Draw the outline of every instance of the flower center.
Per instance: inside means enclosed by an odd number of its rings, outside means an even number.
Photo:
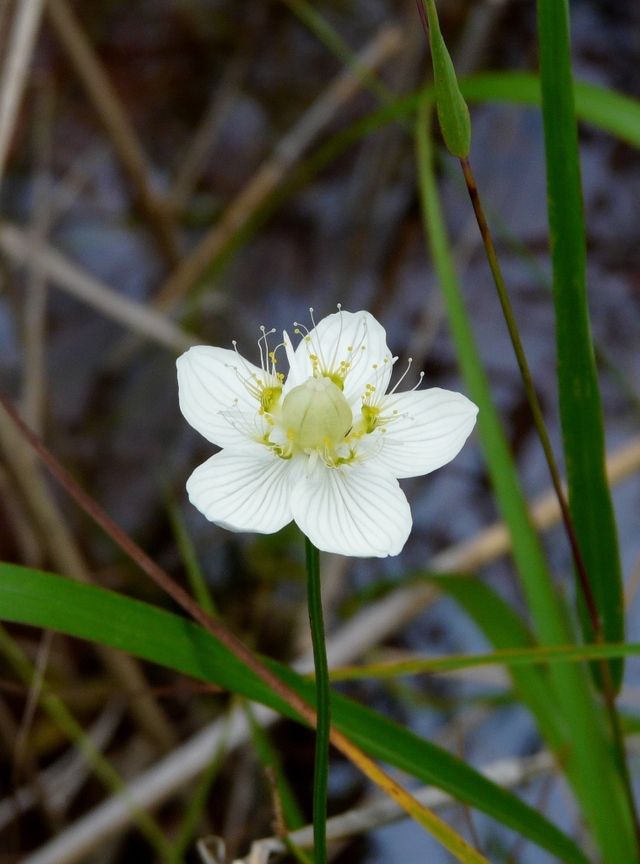
[[[310,377],[305,383],[294,388],[288,393],[283,402],[280,423],[286,430],[290,440],[304,450],[309,448],[314,449],[329,447],[334,447],[343,441],[352,424],[352,411],[346,399],[337,385],[328,377],[316,378]]]

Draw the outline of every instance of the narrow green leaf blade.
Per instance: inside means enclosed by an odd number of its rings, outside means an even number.
[[[553,663],[579,662],[601,657],[637,656],[640,652],[640,643],[623,643],[617,644],[592,645],[588,644],[562,646],[507,648],[484,654],[456,654],[444,656],[418,656],[398,661],[386,661],[361,665],[338,667],[332,670],[330,678],[334,681],[387,678],[424,673],[443,672],[487,666],[506,666],[512,671],[517,671],[519,667],[528,667]]]
[[[77,583],[62,577],[0,562],[0,619],[54,629],[71,635],[112,646],[240,694],[253,701],[261,702],[286,716],[298,719],[295,712],[210,634],[192,622],[157,608],[95,586]],[[371,756],[402,769],[426,783],[431,783],[448,792],[455,798],[481,810],[539,845],[569,864],[588,864],[588,860],[575,843],[544,817],[511,793],[497,786],[450,753],[419,737],[377,713],[338,694],[332,693],[332,714],[335,725]],[[316,687],[295,672],[273,661],[265,661],[286,682],[313,705]]]
[[[605,471],[604,423],[592,341],[586,294],[586,244],[577,130],[570,56],[568,3],[564,0],[538,0],[538,9],[542,105],[546,154],[548,205],[553,272],[560,409],[571,515],[601,621],[605,642],[624,641],[624,597],[617,533],[611,498]],[[581,621],[586,641],[594,642],[595,634],[585,603],[579,603]],[[623,672],[623,659],[609,661],[615,687],[619,688]]]

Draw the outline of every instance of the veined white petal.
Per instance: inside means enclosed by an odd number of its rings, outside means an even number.
[[[211,442],[222,447],[242,443],[245,437],[221,411],[238,410],[247,417],[256,416],[260,406],[258,400],[252,396],[243,383],[254,375],[260,379],[264,376],[262,370],[242,358],[235,351],[209,346],[194,346],[177,359],[180,409],[190,425]]]
[[[280,458],[267,448],[257,443],[246,442],[243,448],[228,448],[213,456],[195,470],[187,481],[187,490],[190,502],[211,521],[228,530],[264,533],[274,533],[292,520],[290,504],[291,462]]]
[[[309,376],[306,367],[302,368],[296,352],[293,347],[291,340],[286,331],[283,331],[283,342],[289,366],[289,371],[283,386],[283,396],[287,395],[290,390],[306,381]]]
[[[385,393],[392,371],[392,356],[387,346],[385,330],[369,312],[363,311],[353,313],[342,310],[324,318],[307,336],[303,336],[295,352],[303,382],[314,373],[314,363],[309,355],[316,355],[323,371],[341,374],[341,363],[349,363],[348,370],[344,378],[344,395],[350,403],[364,396],[366,385],[371,383],[379,393]]]
[[[390,395],[381,403],[381,416],[388,419],[386,433],[380,436],[381,447],[372,458],[376,466],[388,471],[398,478],[418,476],[431,472],[449,462],[458,454],[474,426],[479,408],[461,393],[435,388],[419,391],[414,391]]]
[[[383,557],[399,554],[413,526],[408,502],[397,481],[391,475],[379,473],[366,462],[356,462],[332,469],[319,459],[310,475],[300,477],[294,487],[291,498],[293,518],[306,536],[321,550],[356,557]]]

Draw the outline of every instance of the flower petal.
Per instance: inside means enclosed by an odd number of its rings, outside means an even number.
[[[262,533],[274,533],[292,520],[290,504],[291,466],[289,461],[280,458],[267,448],[249,441],[244,448],[228,448],[213,456],[195,470],[187,481],[187,490],[190,502],[211,521],[231,531],[246,531]]]
[[[408,502],[397,481],[389,475],[372,470],[368,462],[353,463],[332,469],[319,459],[310,476],[302,476],[295,485],[291,498],[293,518],[306,536],[321,550],[356,557],[383,557],[399,554],[413,526]]]
[[[289,366],[289,370],[283,386],[283,396],[286,396],[291,389],[304,383],[310,377],[306,366],[301,367],[297,353],[293,348],[291,340],[286,331],[283,331],[283,342]]]
[[[222,447],[244,442],[245,437],[222,412],[234,409],[252,418],[256,416],[259,406],[257,399],[251,395],[243,383],[243,379],[249,380],[254,375],[262,377],[262,370],[240,357],[235,351],[209,346],[194,346],[177,359],[180,409],[190,425],[211,442]]]
[[[461,449],[474,426],[478,409],[476,405],[460,393],[436,388],[389,395],[382,403],[381,413],[385,418],[393,413],[393,418],[388,424],[386,434],[381,436],[382,447],[374,457],[376,466],[390,471],[396,478],[403,478],[424,475],[451,461]]]
[[[314,329],[302,339],[295,352],[303,382],[312,375],[314,367],[310,355],[317,355],[323,371],[339,372],[341,362],[350,364],[344,383],[344,395],[350,403],[364,396],[366,385],[371,384],[381,393],[385,392],[391,375],[393,363],[386,341],[386,331],[369,312],[363,311],[352,313],[341,310],[322,319]]]

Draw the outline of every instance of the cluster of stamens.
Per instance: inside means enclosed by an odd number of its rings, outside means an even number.
[[[269,350],[268,337],[274,333],[275,329],[268,331],[262,325],[260,329],[262,334],[258,342],[262,377],[258,376],[248,365],[237,349],[237,342],[233,339],[232,346],[241,365],[232,367],[241,382],[247,391],[259,404],[259,414],[266,417],[273,409],[279,401],[285,376],[276,369],[277,358],[276,353],[280,345],[273,350]]]
[[[360,361],[366,351],[367,322],[365,318],[362,319],[362,331],[356,343],[346,347],[347,358],[339,358],[338,354],[342,333],[342,309],[339,303],[337,307],[340,314],[340,327],[333,352],[330,358],[325,355],[320,342],[312,338],[312,332],[306,326],[294,321],[295,334],[302,336],[308,352],[308,356],[311,363],[314,377],[326,377],[330,379],[342,390],[348,375]],[[316,327],[313,307],[309,309],[314,331]]]
[[[236,399],[232,408],[222,413],[242,434],[269,447],[281,458],[286,459],[303,452],[309,457],[308,471],[312,471],[319,458],[329,467],[336,467],[373,456],[384,444],[380,437],[387,433],[387,427],[396,420],[407,415],[399,412],[389,401],[410,370],[412,362],[409,358],[406,370],[390,392],[385,394],[386,367],[393,359],[385,357],[382,364],[373,364],[374,382],[367,383],[361,401],[360,417],[351,419],[347,402],[342,393],[347,377],[366,353],[367,320],[363,317],[356,344],[343,347],[348,356],[338,357],[342,332],[342,317],[332,356],[326,356],[320,342],[306,326],[294,321],[295,333],[302,337],[311,366],[312,375],[305,384],[297,386],[281,399],[285,376],[276,369],[276,353],[283,343],[270,350],[267,338],[275,332],[261,327],[261,336],[258,342],[262,376],[257,376],[232,344],[241,364],[233,368],[249,394],[258,404],[257,413],[250,417],[241,410]],[[360,448],[359,441],[375,432],[380,433],[371,440],[374,447]],[[423,378],[422,372],[413,390],[419,386]],[[311,321],[315,330],[316,324],[310,308]],[[327,418],[327,414],[335,415],[335,421]],[[329,434],[322,433],[325,426]]]

